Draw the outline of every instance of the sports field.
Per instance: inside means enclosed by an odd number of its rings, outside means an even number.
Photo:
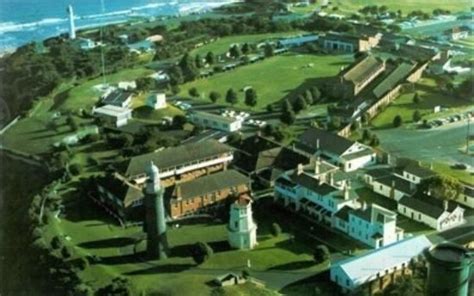
[[[243,88],[247,87],[251,87],[255,89],[258,97],[256,106],[252,110],[261,110],[265,108],[267,104],[273,103],[279,101],[292,92],[296,88],[304,83],[309,83],[323,77],[330,77],[336,75],[340,70],[342,66],[346,66],[353,60],[352,55],[323,55],[301,54],[288,53],[284,55],[276,56],[254,64],[243,66],[231,71],[217,74],[209,78],[197,80],[186,84],[181,87],[181,95],[187,96],[189,89],[194,87],[198,90],[201,99],[209,101],[208,96],[211,91],[216,91],[221,94],[221,98],[217,103],[227,104],[225,101],[225,95],[228,89],[233,88],[238,94],[238,99],[237,107],[245,108]]]

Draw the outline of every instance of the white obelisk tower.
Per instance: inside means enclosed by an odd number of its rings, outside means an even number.
[[[242,249],[250,249],[254,248],[257,244],[257,235],[256,237],[257,226],[253,220],[252,211],[252,206],[251,208],[252,200],[247,196],[241,196],[236,202],[231,205],[230,210],[230,218],[228,228],[228,239],[229,243],[233,248]]]
[[[75,27],[74,18],[74,12],[72,6],[73,5],[69,5],[67,9],[67,10],[69,17],[69,38],[71,39],[75,39],[76,37]]]

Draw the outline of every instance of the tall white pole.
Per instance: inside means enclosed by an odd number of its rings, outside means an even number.
[[[71,39],[75,39],[76,37],[75,27],[74,20],[74,14],[73,10],[72,5],[69,5],[67,10],[69,14],[69,27],[70,25],[69,32],[69,38]]]

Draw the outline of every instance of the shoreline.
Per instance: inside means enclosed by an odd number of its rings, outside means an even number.
[[[99,24],[87,24],[77,27],[77,32],[97,29],[104,26],[123,24],[128,24],[140,22],[141,23],[172,19],[176,18],[177,19],[193,15],[202,15],[210,13],[221,7],[235,3],[242,2],[239,0],[228,0],[221,2],[202,2],[188,3],[182,6],[178,7],[178,12],[175,12],[167,14],[161,13],[154,15],[143,15],[139,16],[132,14],[123,14],[128,19],[118,20],[113,20],[107,21],[102,19],[103,23]],[[47,35],[46,35],[39,40],[32,39],[17,46],[13,45],[0,48],[0,58],[13,53],[20,47],[32,42],[42,42],[47,39],[57,37],[65,32],[57,32]],[[87,16],[77,16],[75,20],[87,19]],[[30,23],[19,23],[18,26],[26,26]],[[135,12],[132,7],[129,12]],[[36,25],[37,29],[41,27],[41,25]],[[38,23],[42,20],[39,20],[33,23]],[[109,14],[115,12],[107,12]],[[106,19],[106,16],[102,17]],[[22,32],[21,30],[16,32]]]

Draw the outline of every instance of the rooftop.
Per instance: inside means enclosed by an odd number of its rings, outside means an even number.
[[[192,198],[215,192],[221,190],[228,188],[234,187],[245,184],[249,184],[250,181],[249,178],[238,172],[234,170],[227,170],[221,172],[198,178],[188,182],[182,183],[177,184],[176,187],[179,187],[181,191],[181,198],[185,199]]]
[[[425,195],[417,195],[416,197],[412,197],[406,196],[402,197],[399,201],[399,205],[400,204],[407,207],[422,213],[430,217],[437,219],[445,212],[444,201],[436,198]],[[454,211],[458,206],[453,202],[446,201],[447,203],[447,211],[450,212]]]
[[[382,177],[376,180],[378,182],[386,186],[390,187],[394,186],[396,190],[400,191],[407,194],[410,194],[414,192],[414,188],[412,188],[412,183],[402,178],[398,177],[394,175],[387,175],[389,176]]]
[[[376,71],[382,67],[384,62],[381,60],[371,55],[369,55],[361,60],[357,63],[348,69],[342,76],[345,80],[353,82],[354,84],[358,84],[366,80],[368,76],[369,76]]]
[[[402,265],[403,263],[407,264],[412,258],[416,257],[433,244],[423,235],[404,240],[372,251],[364,255],[354,258],[350,258],[331,267],[331,269],[340,268],[356,285],[360,285],[377,278],[377,274],[383,275],[386,270],[394,269],[393,267]]]
[[[373,89],[373,93],[376,98],[380,98],[391,90],[405,79],[411,72],[415,66],[415,65],[407,63],[401,63]]]
[[[315,128],[311,128],[307,130],[300,136],[296,145],[298,148],[311,154],[313,154],[318,151],[318,150],[323,150],[337,155],[341,155],[351,147],[355,142],[349,140],[336,134],[323,130]],[[318,141],[319,143],[319,149],[318,148]]]
[[[231,152],[232,148],[215,140],[205,140],[205,141],[186,144],[180,146],[167,148],[163,150],[134,157],[130,159],[126,173],[127,176],[135,176],[143,173],[145,165],[151,161],[153,161],[160,171],[165,171],[169,169],[195,161],[197,161]]]
[[[387,223],[395,220],[395,218],[397,214],[394,212],[380,206],[376,204],[371,204],[365,209],[359,209],[351,211],[350,214],[351,214],[371,223]]]
[[[132,96],[132,92],[126,92],[119,90],[114,90],[103,98],[102,102],[107,105],[111,105],[120,106],[124,103]]]
[[[413,165],[408,165],[408,166],[404,168],[404,171],[410,174],[414,175],[423,179],[426,178],[432,177],[436,175],[436,173],[430,169],[422,167],[421,166],[412,164]]]

